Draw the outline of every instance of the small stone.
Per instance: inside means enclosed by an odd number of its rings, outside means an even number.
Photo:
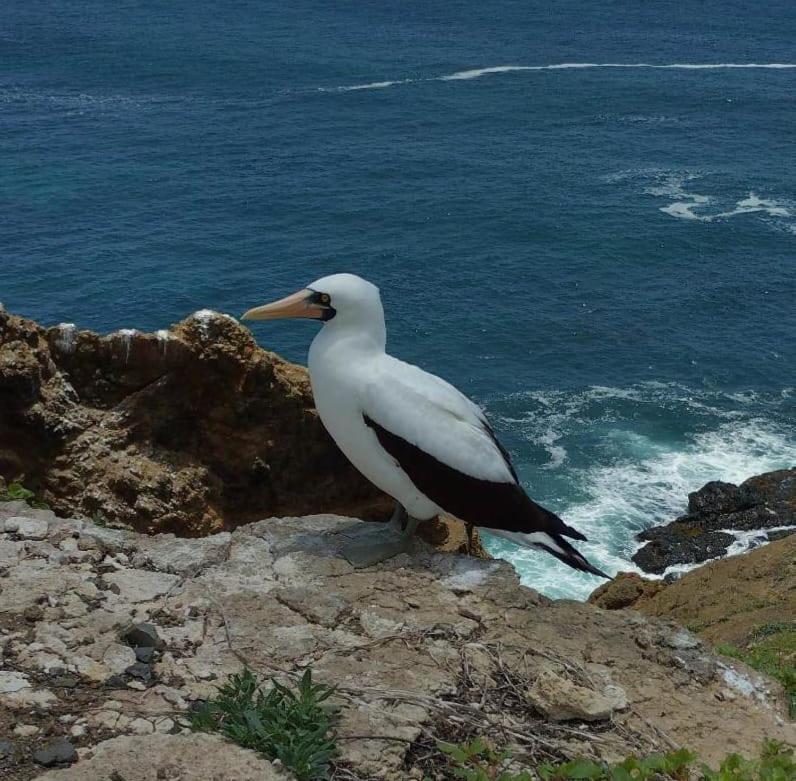
[[[43,540],[47,537],[48,527],[47,521],[22,517],[12,517],[5,520],[4,528],[7,533],[16,533],[21,539],[38,540]]]
[[[162,649],[165,645],[164,641],[159,637],[156,627],[150,623],[139,623],[134,625],[124,633],[123,638],[130,646],[135,647]]]
[[[136,646],[134,650],[136,658],[140,663],[148,664],[152,661],[155,651],[154,647],[144,646]]]
[[[13,733],[19,737],[30,737],[35,735],[39,733],[39,728],[34,725],[30,725],[22,724],[14,728]]]
[[[26,675],[12,671],[0,671],[0,694],[12,693],[32,687]]]
[[[133,734],[144,735],[153,733],[155,730],[154,725],[148,720],[141,718],[136,718],[129,723],[129,728]]]
[[[686,630],[682,629],[672,634],[667,640],[667,644],[672,648],[680,650],[684,650],[696,648],[700,645],[700,641],[692,634]]]
[[[152,670],[150,666],[141,662],[137,662],[129,667],[124,671],[129,675],[142,681],[149,682],[152,678]]]
[[[135,663],[135,655],[131,648],[117,643],[112,643],[105,651],[101,659],[102,663],[110,669],[113,673],[120,674],[126,671],[131,665]]]
[[[48,740],[43,743],[41,748],[33,752],[32,758],[35,762],[44,766],[49,767],[58,764],[70,764],[77,759],[77,753],[75,748],[70,741],[62,737],[56,737]]]
[[[159,733],[170,734],[175,728],[175,722],[170,717],[165,717],[157,721],[155,725],[155,731]]]
[[[78,677],[73,675],[66,674],[54,676],[51,680],[52,685],[56,687],[69,688],[74,688],[78,685],[79,681]]]
[[[147,688],[146,684],[139,680],[132,680],[127,683],[127,688],[140,691],[145,691]]]
[[[87,730],[87,726],[81,723],[77,723],[72,726],[70,730],[70,736],[77,738],[81,737],[86,734]]]
[[[4,739],[0,739],[0,759],[12,757],[16,751],[16,745],[12,741]]]

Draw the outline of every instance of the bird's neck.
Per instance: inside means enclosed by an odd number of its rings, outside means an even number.
[[[342,353],[357,354],[361,356],[384,354],[386,347],[386,329],[383,316],[379,318],[368,318],[367,322],[358,322],[335,318],[328,322],[315,337],[310,348],[309,363],[317,362],[330,354],[335,354],[338,361]]]

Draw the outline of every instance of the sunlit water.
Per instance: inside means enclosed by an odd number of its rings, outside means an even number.
[[[191,3],[190,13],[167,4],[9,1],[0,20],[0,154],[0,298],[8,308],[48,323],[73,322],[79,327],[158,329],[205,306],[234,314],[335,270],[352,270],[382,286],[392,350],[452,381],[487,407],[530,493],[590,536],[587,554],[607,570],[628,569],[636,531],[683,511],[687,493],[710,479],[734,480],[796,462],[793,388],[796,383],[796,186],[793,175],[796,12],[790,3],[769,3],[762,14],[739,2],[712,2],[666,11],[650,4],[395,3]],[[542,555],[490,541],[491,550],[512,559],[527,583],[554,595],[584,596],[597,583]],[[257,326],[260,343],[303,362],[314,325],[292,323]]]

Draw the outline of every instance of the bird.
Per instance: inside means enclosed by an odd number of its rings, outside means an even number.
[[[509,454],[498,439],[484,411],[447,381],[387,353],[385,315],[378,286],[354,274],[339,273],[323,277],[287,297],[247,310],[240,319],[252,321],[294,318],[314,319],[324,324],[311,343],[308,356],[309,376],[318,415],[334,441],[359,472],[396,502],[390,528],[381,538],[355,540],[342,552],[354,566],[369,566],[404,551],[418,524],[443,513],[522,546],[542,550],[577,570],[603,577],[609,577],[586,559],[568,540],[586,541],[586,536],[534,501],[523,490]]]

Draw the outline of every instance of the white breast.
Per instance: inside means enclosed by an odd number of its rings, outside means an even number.
[[[418,491],[405,473],[382,447],[373,431],[366,425],[363,414],[363,395],[371,378],[382,373],[380,362],[386,358],[385,354],[353,335],[349,338],[330,338],[330,332],[324,329],[318,335],[310,347],[308,366],[316,407],[323,424],[341,450],[358,470],[377,487],[400,502],[411,516],[420,519],[428,519],[439,513],[441,509]]]

